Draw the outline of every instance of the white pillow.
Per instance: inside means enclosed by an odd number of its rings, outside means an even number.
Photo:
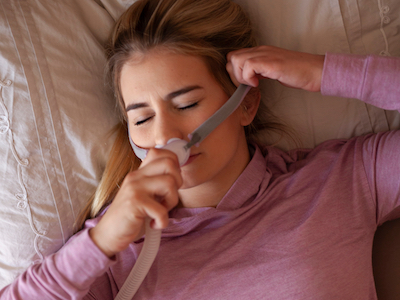
[[[105,59],[103,45],[114,22],[109,13],[93,0],[70,0],[66,1],[42,0],[15,1],[1,1],[0,8],[0,189],[0,288],[10,282],[33,262],[61,247],[72,233],[73,224],[80,211],[95,188],[101,175],[112,140],[107,135],[117,121],[115,103],[104,85],[104,69]]]

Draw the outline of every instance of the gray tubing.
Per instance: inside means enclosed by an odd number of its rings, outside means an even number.
[[[161,234],[161,230],[156,230],[151,228],[150,225],[151,219],[147,217],[145,222],[146,224],[146,234],[143,247],[137,260],[129,275],[121,289],[114,300],[131,300],[137,291],[147,274],[157,254],[160,244]]]

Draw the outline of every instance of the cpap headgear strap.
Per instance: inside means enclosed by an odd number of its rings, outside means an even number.
[[[167,149],[173,152],[177,155],[181,166],[185,164],[190,155],[189,149],[194,145],[198,145],[205,138],[221,123],[238,108],[251,87],[243,84],[241,84],[234,93],[223,106],[194,131],[189,136],[190,142],[177,138],[173,138],[168,141],[166,145],[156,145],[155,148],[160,148]],[[132,141],[129,129],[129,123],[128,128],[129,141],[136,156],[143,161],[146,156],[149,149],[142,148],[138,146]]]

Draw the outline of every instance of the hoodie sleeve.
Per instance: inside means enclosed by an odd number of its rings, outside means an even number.
[[[338,54],[326,53],[321,86],[321,93],[325,95],[346,97],[347,98],[355,98],[380,108],[388,110],[400,110],[400,57],[384,57],[372,55],[367,56],[343,54]]]
[[[88,292],[90,287],[97,277],[107,271],[114,262],[114,260],[108,258],[94,243],[89,235],[89,231],[98,221],[98,219],[86,221],[85,229],[73,236],[58,252],[46,257],[42,262],[33,265],[22,274],[11,284],[0,291],[0,300],[23,299],[82,299]]]

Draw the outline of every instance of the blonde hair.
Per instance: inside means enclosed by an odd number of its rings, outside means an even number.
[[[257,45],[256,41],[253,35],[250,21],[243,11],[240,6],[230,0],[139,0],[134,3],[116,22],[107,51],[107,76],[119,105],[122,118],[122,123],[117,130],[117,137],[102,179],[96,192],[86,207],[78,223],[80,227],[85,219],[95,217],[112,200],[124,178],[128,172],[138,167],[139,161],[134,155],[129,144],[126,126],[126,114],[120,87],[120,76],[122,67],[129,61],[133,59],[133,54],[144,54],[152,49],[161,47],[177,53],[201,57],[217,81],[228,95],[232,94],[236,88],[232,82],[226,70],[227,56],[229,52],[243,48],[253,47]],[[249,137],[260,128],[268,128],[277,129],[280,125],[276,122],[263,123],[256,117],[252,125],[246,128]],[[254,89],[252,93],[259,93],[258,89]]]

